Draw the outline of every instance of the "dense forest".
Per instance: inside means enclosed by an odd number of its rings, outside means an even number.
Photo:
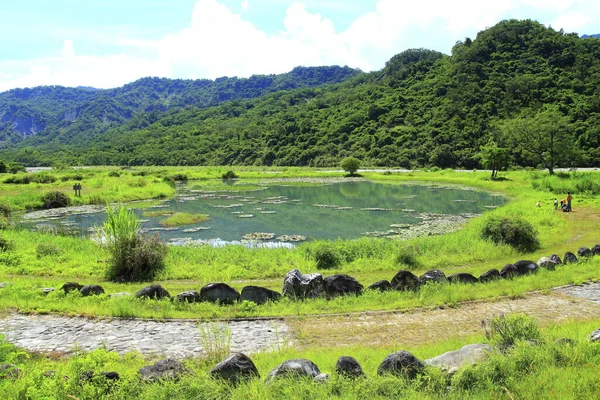
[[[30,165],[47,165],[57,161],[71,164],[164,165],[235,165],[239,164],[333,166],[346,156],[362,159],[364,165],[414,167],[427,166],[473,168],[514,165],[551,168],[558,166],[599,166],[600,160],[600,38],[579,38],[577,34],[556,31],[532,20],[507,20],[479,33],[475,39],[466,38],[456,43],[450,56],[426,49],[407,50],[391,58],[380,72],[362,73],[342,69],[324,86],[306,84],[291,88],[274,84],[261,94],[248,89],[253,95],[220,98],[214,93],[190,101],[187,89],[169,83],[169,96],[157,103],[151,103],[152,95],[142,90],[134,97],[142,106],[128,108],[131,95],[118,95],[129,87],[116,89],[116,96],[93,98],[95,91],[80,89],[74,100],[60,100],[63,114],[71,113],[78,101],[95,109],[78,116],[48,123],[41,133],[16,141],[9,128],[3,128],[5,149],[0,157]],[[117,112],[114,98],[130,113],[102,126],[104,116]],[[37,107],[60,109],[52,101],[75,89],[53,88],[64,92],[59,96],[48,95]],[[0,109],[19,109],[6,94],[0,94]],[[178,106],[169,108],[169,100]],[[168,80],[154,80],[157,85]],[[130,85],[139,85],[147,80],[142,80]],[[38,88],[30,91],[54,89]]]

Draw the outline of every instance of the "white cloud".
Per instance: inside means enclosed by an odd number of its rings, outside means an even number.
[[[100,87],[115,87],[144,76],[161,76],[187,78],[209,78],[285,72],[298,65],[347,65],[365,70],[380,69],[391,56],[408,48],[420,47],[431,48],[448,53],[455,42],[467,36],[474,37],[477,32],[506,18],[533,18],[556,29],[564,28],[566,32],[596,33],[581,31],[591,26],[592,16],[600,14],[600,2],[588,0],[508,0],[500,2],[485,2],[478,0],[423,0],[415,2],[403,2],[396,0],[379,0],[374,10],[358,17],[344,30],[338,31],[330,19],[300,3],[290,4],[283,19],[283,30],[270,35],[217,0],[198,0],[195,6],[188,27],[153,41],[116,37],[112,41],[123,49],[118,53],[105,56],[88,56],[69,39],[65,39],[61,53],[54,57],[20,61],[0,61],[0,91],[15,87],[46,84],[85,85]],[[242,0],[242,14],[249,9],[249,0]]]

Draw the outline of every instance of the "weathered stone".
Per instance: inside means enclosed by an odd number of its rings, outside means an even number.
[[[596,255],[600,255],[600,244],[597,244],[593,246],[591,250],[593,255],[596,256]]]
[[[579,248],[577,253],[579,257],[591,257],[593,254],[591,250],[587,247],[585,246],[583,246]]]
[[[600,341],[600,328],[598,329],[597,329],[593,332],[590,335],[590,339],[593,343],[594,342]]]
[[[391,281],[391,285],[392,289],[402,291],[411,290],[417,290],[421,283],[418,277],[410,271],[406,270],[399,270],[396,274]]]
[[[57,289],[53,288],[43,288],[42,290],[42,294],[44,295],[48,295],[48,294],[53,292]]]
[[[405,351],[399,351],[390,354],[385,358],[379,366],[377,371],[378,375],[392,374],[393,375],[413,379],[424,370],[425,366],[420,360],[410,353]]]
[[[322,373],[319,369],[312,361],[305,359],[292,359],[283,362],[283,363],[271,370],[266,379],[266,382],[269,382],[280,377],[308,377],[313,379]]]
[[[267,288],[256,286],[246,286],[242,289],[239,301],[248,301],[253,302],[259,305],[264,304],[269,301],[274,302],[279,301],[281,297],[281,294],[273,290]]]
[[[22,371],[19,367],[18,369],[15,364],[0,364],[0,378],[16,379],[20,377],[22,375]]]
[[[80,292],[85,298],[85,296],[94,295],[100,295],[105,293],[104,289],[99,285],[85,285],[87,286],[83,286],[80,290]]]
[[[576,263],[578,260],[577,256],[571,252],[566,252],[563,259],[565,264],[574,263]]]
[[[120,380],[120,375],[118,372],[112,371],[108,371],[110,372],[103,372],[102,374],[106,380]]]
[[[392,289],[390,282],[386,280],[380,280],[368,286],[368,289],[382,291],[380,292],[388,291]]]
[[[68,293],[72,291],[78,291],[84,286],[74,282],[67,282],[59,289],[62,290],[66,293]]]
[[[458,283],[471,284],[476,283],[479,281],[476,277],[471,274],[467,273],[458,273],[450,275],[447,279],[451,283]]]
[[[285,277],[282,292],[284,296],[301,299],[306,298],[315,298],[323,296],[325,289],[324,281],[322,275],[318,273],[308,274],[302,274],[299,270],[295,269],[287,273]]]
[[[148,381],[152,382],[160,380],[165,380],[176,379],[188,371],[182,363],[174,359],[168,358],[167,359],[161,360],[150,366],[143,367],[138,372],[144,381]]]
[[[313,378],[313,381],[317,383],[325,383],[329,381],[329,375],[324,373],[322,373]]]
[[[351,294],[360,295],[363,289],[363,285],[359,283],[356,279],[348,275],[344,274],[336,274],[327,277],[324,279],[325,289],[327,296],[332,297]]]
[[[3,282],[1,283],[0,284],[0,288],[4,288],[12,283],[9,282]]]
[[[193,290],[189,290],[178,294],[175,298],[177,302],[184,302],[191,303],[200,302],[200,295],[197,291]]]
[[[224,304],[232,304],[238,301],[240,296],[239,292],[228,285],[224,283],[210,283],[201,288],[200,293],[200,297],[201,301],[211,302],[215,303]]]
[[[132,295],[131,294],[130,292],[119,292],[115,293],[109,294],[109,297],[114,298],[128,297]]]
[[[242,381],[254,378],[260,378],[259,372],[252,360],[249,357],[242,353],[238,353],[231,355],[219,363],[209,371],[209,374],[214,377],[228,381],[233,384],[236,384]]]
[[[493,281],[501,278],[500,272],[496,269],[491,269],[486,272],[480,275],[479,281],[483,283]]]
[[[535,273],[538,269],[538,265],[532,261],[528,260],[520,260],[516,262],[515,261],[514,265],[517,270],[519,275],[526,275],[531,273]]]
[[[448,281],[444,272],[440,270],[435,269],[426,272],[422,275],[419,277],[419,281],[423,284],[430,283],[444,283]]]
[[[557,264],[548,257],[541,257],[538,261],[537,263],[540,268],[543,268],[549,270],[554,270]]]
[[[335,367],[336,373],[345,377],[352,378],[357,378],[364,377],[365,375],[361,366],[358,361],[354,358],[349,356],[341,356],[337,361]]]
[[[143,288],[136,292],[134,296],[137,298],[144,298],[155,299],[159,300],[165,298],[169,298],[170,296],[169,292],[160,285],[158,284],[153,284]]]
[[[551,261],[558,265],[563,263],[560,257],[556,254],[553,254],[549,257]]]
[[[486,344],[471,344],[465,346],[458,350],[447,352],[439,356],[425,360],[424,364],[440,368],[449,373],[455,373],[460,368],[467,365],[472,365],[485,360],[492,349],[492,347]]]
[[[517,276],[519,276],[519,273],[516,267],[512,264],[506,264],[500,271],[500,276],[505,279],[511,279]]]

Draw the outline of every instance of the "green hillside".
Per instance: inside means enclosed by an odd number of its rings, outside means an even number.
[[[210,108],[190,107],[160,114],[153,110],[135,115],[120,125],[94,136],[82,128],[82,135],[70,137],[58,135],[44,142],[38,134],[3,155],[28,164],[47,164],[55,160],[78,164],[159,165],[233,165],[237,164],[335,166],[343,158],[351,155],[363,160],[364,165],[414,167],[424,166],[481,168],[480,148],[494,140],[493,146],[506,147],[511,163],[523,166],[545,166],[549,153],[554,166],[596,166],[600,164],[600,40],[557,31],[531,20],[508,20],[479,33],[475,39],[466,38],[455,45],[450,56],[424,49],[408,50],[393,57],[381,71],[360,74],[342,83],[274,92],[251,100],[232,100]],[[539,149],[519,141],[529,133],[541,135],[537,142],[548,140],[553,149]]]

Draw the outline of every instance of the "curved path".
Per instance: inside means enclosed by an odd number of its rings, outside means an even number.
[[[403,346],[411,346],[461,336],[482,333],[481,321],[501,313],[512,312],[526,313],[537,318],[542,325],[569,319],[591,319],[600,315],[600,282],[576,286],[567,286],[555,289],[548,294],[532,293],[517,299],[503,299],[493,302],[465,303],[452,308],[397,312],[372,312],[333,316],[307,316],[301,319],[272,319],[219,322],[126,320],[122,319],[100,320],[75,317],[47,316],[12,314],[0,318],[0,331],[10,343],[32,351],[70,353],[76,348],[87,351],[103,347],[121,354],[131,351],[138,351],[145,355],[181,358],[198,356],[215,348],[217,342],[224,344],[230,336],[230,350],[249,353],[274,350],[295,342],[292,332],[304,338],[303,345],[317,344],[321,346],[352,346],[359,342],[377,345],[394,343]]]

